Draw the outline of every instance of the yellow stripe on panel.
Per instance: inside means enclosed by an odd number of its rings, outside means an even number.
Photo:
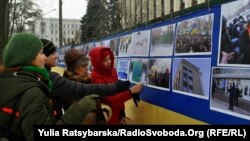
[[[125,104],[126,110],[125,108],[126,116],[130,118],[129,124],[138,124],[143,125],[147,124],[162,125],[207,125],[207,123],[194,119],[189,117],[172,111],[146,102],[144,101],[140,101],[138,107],[135,106],[132,99],[128,101]]]

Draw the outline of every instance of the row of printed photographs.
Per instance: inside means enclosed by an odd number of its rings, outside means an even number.
[[[107,46],[111,47],[116,57],[117,62],[116,67],[120,79],[129,80],[142,83],[149,87],[169,91],[203,99],[210,99],[210,109],[250,120],[250,110],[246,107],[250,107],[250,74],[249,68],[248,56],[250,56],[250,51],[242,47],[242,42],[240,37],[240,32],[246,28],[246,21],[250,19],[250,0],[240,0],[221,5],[221,19],[219,47],[214,47],[214,50],[218,48],[217,67],[212,67],[210,57],[204,58],[199,55],[212,55],[213,19],[213,14],[204,15],[179,22],[177,25],[173,24],[167,25],[149,30],[135,32],[121,37],[78,46],[77,48],[86,52],[95,47],[102,46]],[[63,63],[63,54],[71,47],[67,47],[58,49],[59,58],[59,62]],[[137,56],[146,58],[132,58]],[[170,89],[170,80],[172,86]],[[241,68],[237,66],[246,67]]]
[[[174,58],[173,60],[170,58],[133,58],[129,59],[125,58],[119,58],[117,61],[116,67],[118,74],[119,79],[125,80],[129,80],[133,82],[139,82],[149,87],[168,91],[172,91],[176,93],[203,99],[209,99],[210,95],[210,108],[213,110],[218,111],[250,120],[250,68],[220,67],[212,67],[211,71],[211,58]],[[212,70],[211,78],[209,77]],[[171,80],[172,86],[171,88],[170,82]],[[173,67],[171,70],[171,65]]]
[[[120,80],[129,80],[134,83],[141,83],[145,86],[150,87],[156,89],[167,91],[168,94],[181,94],[201,99],[210,100],[210,109],[246,119],[250,119],[250,68],[246,68],[224,67],[220,66],[216,67],[211,67],[211,58],[142,58],[116,58],[115,62],[115,66]]]
[[[211,62],[211,58],[173,58],[175,59],[169,58],[127,58],[120,58],[115,62],[117,62],[116,67],[119,79],[124,80],[129,80],[136,83],[141,83],[149,87],[170,91],[170,82],[172,77],[172,88],[174,92],[176,92],[204,99],[208,99],[209,95],[210,76]],[[173,65],[171,64],[173,59]],[[173,66],[173,69],[170,67]]]
[[[211,71],[211,58],[173,58],[173,60],[170,58],[133,58],[129,59],[123,58],[118,58],[116,67],[119,78],[125,80],[129,80],[133,82],[139,82],[147,86],[152,88],[164,90],[176,93],[203,99],[209,99],[210,95],[210,108],[213,110],[226,113],[232,115],[247,119],[250,119],[250,68],[221,67],[212,67]],[[171,70],[171,66],[173,67]],[[212,70],[212,74],[210,74]]]
[[[211,55],[211,43],[213,19],[213,14],[209,14],[198,17],[190,19],[177,23],[177,30],[176,28],[176,24],[172,24],[154,28],[150,30],[145,30],[134,32],[130,34],[115,38],[79,46],[79,48],[87,52],[92,48],[102,46],[110,47],[114,53],[115,57],[127,57],[134,56],[145,57],[152,56],[150,57],[159,56],[171,56],[174,54],[175,56],[186,55]]]

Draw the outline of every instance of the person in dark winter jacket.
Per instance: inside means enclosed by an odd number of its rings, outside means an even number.
[[[118,79],[117,73],[115,68],[114,67],[114,56],[110,48],[108,47],[97,47],[90,50],[89,54],[91,62],[93,66],[93,69],[91,73],[91,79],[93,83],[107,83],[116,82]],[[121,92],[113,96],[104,97],[103,102],[110,106],[112,110],[112,114],[111,119],[107,122],[110,124],[118,124],[123,123],[126,119],[125,111],[125,107],[124,103],[128,100],[132,98],[132,96],[137,95],[139,96],[139,92],[140,92],[143,86],[141,86],[143,85],[138,83],[129,89]]]
[[[69,50],[65,53],[64,60],[67,67],[67,68],[64,72],[63,77],[79,82],[87,84],[91,83],[90,74],[89,76],[88,69],[88,64],[89,60],[86,54],[83,52],[77,49],[73,49],[75,48]],[[76,100],[61,100],[61,101],[63,108],[64,109],[68,109],[68,107]]]
[[[221,53],[220,59],[220,63],[224,64],[228,64],[228,63],[232,62],[232,61],[234,58],[233,43],[232,45],[231,37],[230,37],[227,25],[227,20],[223,15],[222,19],[222,23],[221,36],[221,44],[220,46],[221,50],[220,55]]]
[[[22,140],[33,141],[34,129],[34,125],[49,124],[80,124],[90,112],[96,109],[96,101],[97,95],[91,95],[83,98],[78,102],[73,104],[65,113],[59,121],[54,118],[53,114],[50,91],[53,89],[52,82],[49,76],[48,71],[44,68],[46,57],[43,53],[43,45],[40,39],[35,35],[28,33],[18,33],[11,37],[11,38],[3,50],[3,65],[0,71],[0,84],[1,88],[0,95],[0,140],[5,140],[2,138],[6,137],[10,140]]]
[[[78,100],[85,96],[95,93],[101,96],[115,95],[118,92],[123,91],[128,89],[130,85],[130,81],[117,81],[116,83],[96,84],[86,84],[75,81],[70,80],[64,77],[63,77],[57,73],[51,71],[51,68],[56,66],[56,62],[58,57],[56,52],[56,48],[54,44],[49,40],[45,39],[41,39],[43,43],[44,47],[43,53],[47,56],[47,59],[45,63],[45,66],[49,73],[50,78],[53,84],[51,92],[51,94],[56,101],[65,100]],[[60,104],[54,106],[58,108],[57,113],[57,117],[59,118],[63,113],[63,111],[61,111],[61,104],[59,103]],[[68,63],[72,63],[74,62],[70,62]]]
[[[68,78],[68,79],[88,84],[91,83],[91,76],[88,70],[89,59],[85,53],[82,51],[74,48],[69,50],[65,53],[64,60],[66,64],[67,68],[67,69],[64,74],[64,77]],[[102,101],[102,97],[100,100],[100,101],[102,114],[97,116],[100,116],[105,117],[104,123],[106,124],[107,122],[110,118],[112,114],[112,110],[111,109],[107,104],[101,103]],[[62,104],[63,104],[63,108],[66,109],[72,104],[72,101],[68,101],[64,100]]]

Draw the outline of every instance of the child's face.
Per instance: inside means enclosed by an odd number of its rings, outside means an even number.
[[[109,55],[105,57],[103,61],[104,67],[109,68],[111,68],[111,62],[110,55]]]
[[[45,62],[47,58],[43,52],[43,49],[41,50],[40,51],[37,55],[35,59],[31,62],[31,65],[39,67],[44,67],[45,66]]]

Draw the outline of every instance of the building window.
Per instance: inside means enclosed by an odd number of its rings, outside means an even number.
[[[187,74],[184,70],[183,75],[184,76],[182,77],[187,78]]]
[[[51,30],[51,34],[54,34],[53,30]]]
[[[189,70],[185,67],[187,66],[183,66],[183,70],[186,72]]]
[[[190,70],[188,70],[189,74],[193,75],[192,74],[192,71]]]
[[[189,92],[193,92],[193,86],[191,85],[189,85],[188,90]]]
[[[193,80],[192,76],[189,76],[189,81],[192,82]]]
[[[187,91],[187,86],[188,86],[186,82],[183,82],[182,89],[183,91]]]

